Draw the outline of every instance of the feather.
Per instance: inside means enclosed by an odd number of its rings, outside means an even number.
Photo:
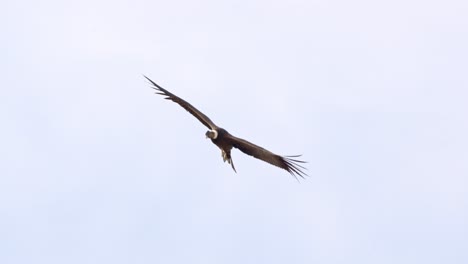
[[[159,94],[167,97],[163,99],[170,100],[178,104],[183,108],[190,113],[195,117],[202,123],[207,127],[211,129],[216,129],[217,127],[207,116],[190,104],[184,100],[173,94],[168,91],[160,86],[144,75],[143,75],[153,86],[152,88],[156,90],[156,94]]]
[[[281,156],[273,153],[246,140],[228,134],[226,136],[226,140],[229,140],[233,147],[237,148],[244,153],[251,156],[283,169],[287,171],[295,177],[299,176],[303,178],[308,175],[302,169],[307,169],[298,163],[305,163],[307,162],[289,158],[292,157],[300,157],[300,155],[292,156]]]

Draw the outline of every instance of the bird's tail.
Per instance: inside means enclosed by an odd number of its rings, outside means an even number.
[[[233,161],[231,157],[229,157],[228,161],[231,165],[233,169],[235,172],[236,174],[237,172],[234,165]]]
[[[233,161],[230,154],[230,150],[226,151],[223,149],[222,148],[222,153],[223,161],[225,162],[227,161],[232,166],[233,170],[237,173],[237,172],[234,165]]]

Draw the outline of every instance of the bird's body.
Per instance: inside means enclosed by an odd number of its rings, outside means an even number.
[[[299,176],[303,178],[307,175],[302,170],[304,167],[298,163],[306,163],[303,161],[292,159],[300,156],[280,156],[269,151],[248,141],[234,136],[224,129],[218,126],[200,111],[184,100],[171,93],[160,86],[147,77],[143,76],[154,86],[152,88],[156,90],[158,94],[164,95],[169,100],[174,101],[194,116],[209,129],[205,134],[207,138],[210,138],[213,143],[221,149],[221,153],[224,161],[230,163],[234,171],[236,171],[231,155],[231,150],[233,147],[238,149],[244,153],[254,157],[286,170],[295,177]]]
[[[233,146],[229,140],[230,136],[229,132],[222,128],[217,128],[211,131],[207,131],[206,136],[211,139],[212,142],[221,149],[221,153],[224,162],[228,161],[228,162],[232,167],[235,172],[236,170],[234,164],[231,157],[231,150]]]

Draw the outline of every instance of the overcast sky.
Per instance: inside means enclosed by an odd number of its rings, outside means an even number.
[[[5,1],[0,4],[0,124],[0,263],[118,263],[357,263],[468,263],[468,5],[466,1],[321,1],[48,1]],[[182,108],[152,92],[142,73],[195,106],[228,131],[281,155],[303,154],[309,177],[299,183],[287,172],[233,150],[237,174],[222,160],[220,150],[204,137],[206,128]]]

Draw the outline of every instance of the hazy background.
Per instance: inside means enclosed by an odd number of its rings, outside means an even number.
[[[468,5],[466,1],[96,1],[6,1],[0,3],[0,263],[431,263],[468,263]],[[235,151],[233,157],[238,173],[222,162],[220,152],[204,135],[206,128],[180,107],[153,94],[142,73],[205,112],[212,120],[232,133],[280,154],[304,154],[310,178],[299,183],[284,171]]]

